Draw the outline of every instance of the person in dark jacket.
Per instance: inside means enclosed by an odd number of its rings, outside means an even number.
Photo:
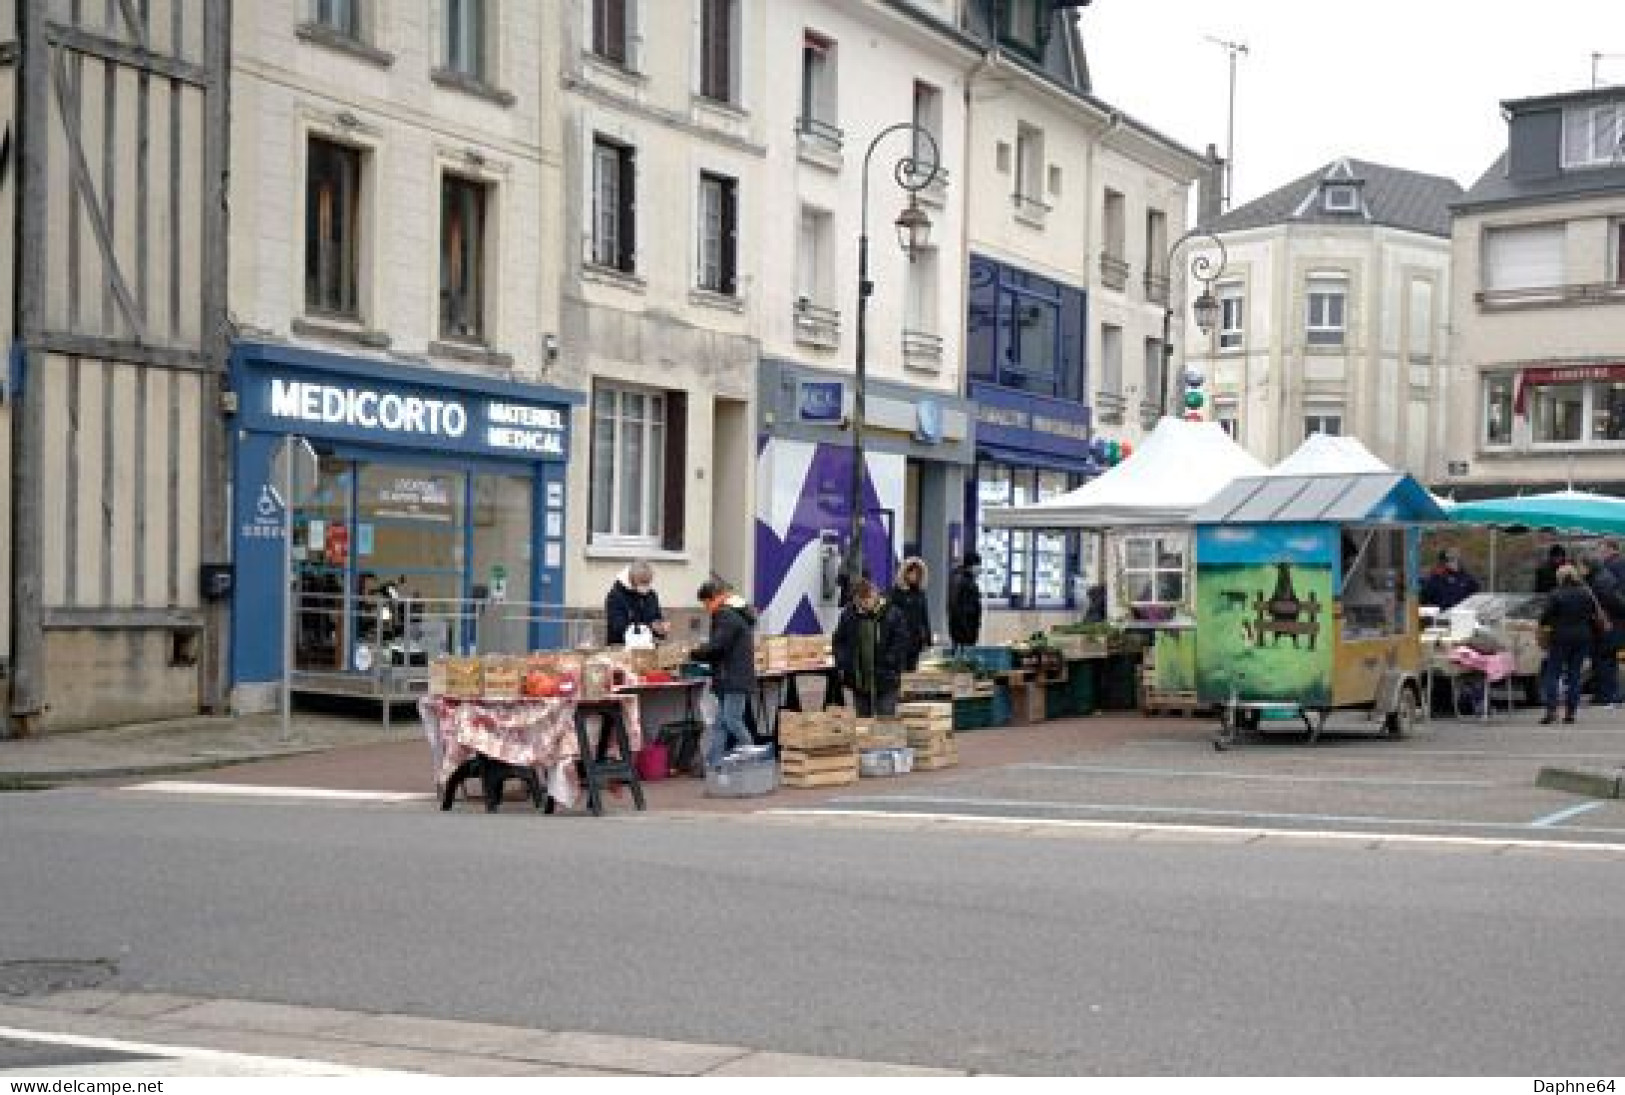
[[[708,769],[718,768],[731,745],[748,746],[754,744],[743,719],[749,695],[756,687],[754,628],[757,617],[753,609],[723,581],[712,579],[701,585],[697,596],[710,615],[711,625],[709,639],[690,651],[691,660],[712,666],[712,687],[719,702],[719,714],[707,745],[705,762]]]
[[[669,634],[669,626],[663,615],[658,596],[652,588],[653,570],[648,562],[640,560],[632,563],[619,574],[606,597],[607,645],[620,645],[625,643],[628,628],[637,624],[649,628],[654,638],[663,639]]]
[[[1481,583],[1462,568],[1459,555],[1455,550],[1448,548],[1439,552],[1437,566],[1422,583],[1420,594],[1420,605],[1434,606],[1442,612],[1453,608],[1469,597],[1479,592]]]
[[[908,625],[901,611],[882,596],[871,580],[861,577],[854,585],[852,600],[842,614],[832,638],[832,645],[837,669],[845,686],[852,691],[857,717],[895,716],[909,640]]]
[[[1597,610],[1591,594],[1583,584],[1575,566],[1564,564],[1555,570],[1556,587],[1548,596],[1548,600],[1540,618],[1540,625],[1549,631],[1548,651],[1542,674],[1546,711],[1540,722],[1544,725],[1555,723],[1559,697],[1559,684],[1563,683],[1564,723],[1575,723],[1580,700],[1581,680],[1584,664],[1594,645],[1594,622]]]
[[[954,571],[948,593],[948,621],[950,638],[955,650],[976,645],[979,635],[982,616],[982,595],[976,578],[982,560],[976,551],[969,551],[964,555],[963,565]]]
[[[1566,550],[1562,544],[1552,544],[1549,549],[1547,560],[1536,568],[1534,592],[1539,593],[1550,593],[1557,587],[1556,570],[1568,562]]]
[[[926,592],[928,570],[923,560],[917,557],[910,557],[904,561],[899,571],[890,599],[903,615],[908,627],[908,641],[904,669],[911,672],[917,669],[921,654],[932,645],[933,638]]]
[[[1625,642],[1625,591],[1609,567],[1608,558],[1605,553],[1583,561],[1584,579],[1595,602],[1593,608],[1602,612],[1594,631],[1595,638],[1591,654],[1594,684],[1594,704],[1599,707],[1616,708],[1621,704],[1621,693],[1618,654]],[[1601,625],[1604,617],[1608,625]]]

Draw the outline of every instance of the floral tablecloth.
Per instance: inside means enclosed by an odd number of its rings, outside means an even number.
[[[574,726],[578,705],[572,697],[503,701],[466,700],[430,695],[419,700],[419,714],[434,757],[436,785],[443,785],[461,764],[479,753],[511,764],[537,768],[547,777],[550,791],[568,772],[581,753]],[[635,751],[642,747],[638,698],[633,695],[615,696],[620,705],[630,747]]]

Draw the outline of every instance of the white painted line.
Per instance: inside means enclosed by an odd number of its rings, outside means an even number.
[[[1523,848],[1546,850],[1576,850],[1610,853],[1625,853],[1625,843],[1577,842],[1522,838],[1500,838],[1328,830],[1302,830],[1161,823],[1142,823],[925,812],[913,813],[856,809],[773,808],[759,813],[780,816],[814,818],[843,817],[892,821],[909,820],[1032,828],[1046,827],[1107,831],[1137,831],[1212,836],[1216,834],[1257,838],[1320,839],[1337,841],[1458,845],[1498,849]]]
[[[179,1057],[189,1060],[223,1063],[256,1069],[311,1075],[354,1075],[403,1076],[412,1074],[387,1070],[345,1066],[304,1059],[272,1057],[201,1048],[130,1041],[6,1027],[0,1027],[0,1038],[169,1059]]]
[[[1062,810],[1072,812],[1095,812],[1254,819],[1261,821],[1291,821],[1315,824],[1362,824],[1502,830],[1526,827],[1527,823],[1474,821],[1445,818],[1411,818],[1376,815],[1346,815],[1255,811],[1131,804],[1102,804],[897,794],[885,796],[839,796],[829,799],[831,803],[879,808],[889,805],[928,805],[950,808],[986,808],[1020,810]],[[1625,833],[1618,827],[1570,829],[1574,832]],[[894,812],[894,816],[918,816],[912,813],[905,814]]]
[[[1571,818],[1596,809],[1602,805],[1602,801],[1591,801],[1560,810],[1528,823],[1533,827],[1553,827]]]
[[[346,790],[299,787],[243,785],[235,784],[177,781],[158,781],[127,786],[121,790],[175,794],[232,796],[270,798],[295,798],[340,801],[397,803],[431,800],[436,796],[427,792],[393,792]]]
[[[1302,783],[1326,783],[1389,786],[1441,787],[1451,786],[1472,787],[1502,786],[1494,781],[1480,780],[1411,780],[1376,777],[1300,776],[1295,775],[1238,773],[1209,770],[1172,770],[1166,769],[1032,763],[1018,763],[1006,766],[1010,770],[1070,772],[1112,775],[1147,776],[1164,776],[1221,780]]]

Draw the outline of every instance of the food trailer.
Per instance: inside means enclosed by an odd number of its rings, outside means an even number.
[[[1433,497],[1410,476],[1396,472],[1250,477],[1234,481],[1195,513],[1197,700],[1221,711],[1215,748],[1223,749],[1277,721],[1303,725],[1311,742],[1316,741],[1333,709],[1360,709],[1387,734],[1405,736],[1422,716],[1421,658],[1417,592],[1420,526],[1449,519]]]

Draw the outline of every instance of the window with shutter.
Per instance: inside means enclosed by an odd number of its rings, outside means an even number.
[[[730,103],[734,101],[734,9],[736,0],[701,0],[701,57],[700,94],[719,102]]]
[[[1485,238],[1483,270],[1484,288],[1489,291],[1555,288],[1563,284],[1563,225],[1527,225],[1488,229]]]
[[[628,40],[628,6],[634,0],[593,0],[593,52],[599,56],[624,66],[629,61]]]
[[[731,295],[735,292],[736,244],[736,180],[702,172],[700,186],[699,219],[699,287],[714,292]]]
[[[636,271],[636,250],[635,151],[628,147],[600,137],[594,140],[593,157],[591,262],[629,274]]]

